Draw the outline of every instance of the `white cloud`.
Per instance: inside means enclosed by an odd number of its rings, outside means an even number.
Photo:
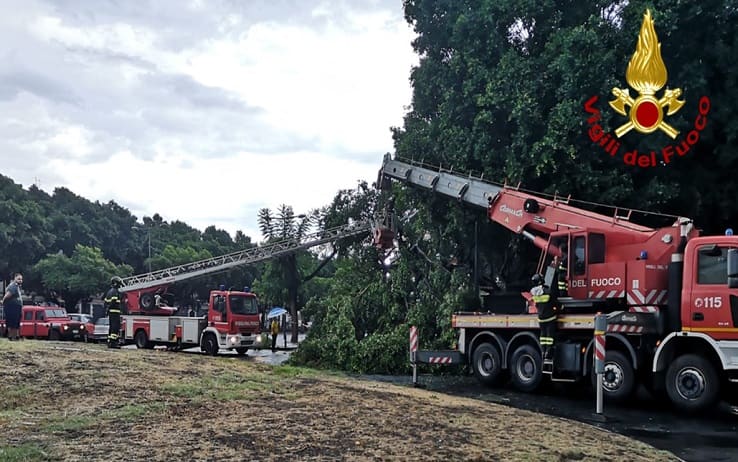
[[[377,157],[377,167],[315,152],[299,152],[280,154],[238,153],[231,156],[214,159],[203,159],[187,154],[172,155],[168,149],[163,151],[152,160],[144,160],[136,157],[129,151],[121,151],[114,154],[104,163],[78,164],[65,159],[53,159],[47,167],[64,178],[76,176],[85,180],[77,183],[75,192],[85,197],[119,197],[121,205],[138,210],[148,216],[159,213],[167,220],[183,219],[201,229],[211,224],[227,230],[232,234],[239,229],[256,239],[260,238],[255,222],[255,211],[265,207],[275,209],[282,204],[292,205],[297,214],[330,203],[338,189],[349,189],[355,187],[358,181],[376,176],[381,158]]]
[[[411,50],[412,32],[403,19],[400,2],[390,8],[373,3],[264,3],[259,9],[248,3],[192,1],[183,9],[180,2],[156,2],[150,11],[133,3],[28,1],[0,6],[0,54],[7,68],[0,71],[0,155],[14,160],[4,164],[3,173],[26,185],[38,180],[46,191],[62,185],[91,200],[115,200],[139,217],[159,212],[166,220],[181,220],[201,229],[212,224],[233,233],[239,228],[255,239],[260,239],[256,226],[256,210],[286,203],[299,212],[327,205],[339,189],[355,187],[358,180],[374,181],[384,153],[392,150],[390,127],[401,125],[405,107],[410,103],[409,73],[417,58]]]

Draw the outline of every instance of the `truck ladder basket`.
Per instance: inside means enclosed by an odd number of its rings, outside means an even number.
[[[340,226],[306,235],[300,240],[291,238],[216,257],[138,275],[123,278],[123,284],[119,291],[127,292],[149,288],[223,271],[246,264],[252,263],[287,254],[301,249],[305,249],[344,238],[366,233],[371,230],[371,222],[363,221]]]

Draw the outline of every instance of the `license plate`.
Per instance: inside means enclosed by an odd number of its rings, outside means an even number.
[[[73,330],[73,333],[76,334],[78,333],[78,330]]]

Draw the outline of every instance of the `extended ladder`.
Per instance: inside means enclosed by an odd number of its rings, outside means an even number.
[[[123,279],[123,284],[119,291],[126,292],[160,286],[223,271],[239,266],[265,260],[341,239],[369,232],[373,226],[371,222],[366,221],[362,222],[356,222],[313,233],[305,236],[300,241],[290,238],[260,246],[220,256],[129,277]]]

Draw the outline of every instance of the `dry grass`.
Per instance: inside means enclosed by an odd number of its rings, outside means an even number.
[[[0,363],[4,371],[0,385],[0,460],[19,461],[60,460],[72,461],[105,460],[216,460],[220,461],[265,460],[500,460],[550,461],[589,460],[663,461],[677,458],[644,444],[582,424],[498,405],[393,385],[359,381],[298,368],[265,366],[236,356],[211,358],[198,355],[160,351],[110,350],[93,345],[35,341],[1,342]]]

